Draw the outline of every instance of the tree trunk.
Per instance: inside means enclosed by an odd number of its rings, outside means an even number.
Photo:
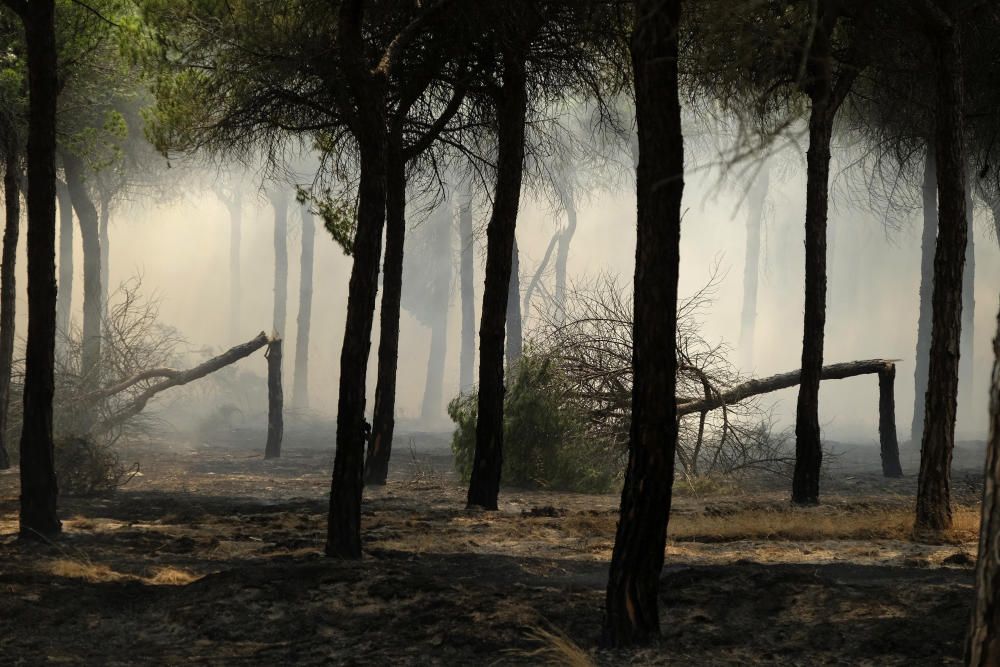
[[[475,352],[475,301],[474,278],[474,243],[471,205],[472,195],[468,191],[462,198],[459,211],[460,275],[460,284],[462,315],[460,370],[460,390],[463,394],[472,388],[474,380]]]
[[[805,243],[805,298],[802,357],[802,380],[799,388],[796,416],[796,452],[792,496],[793,502],[800,504],[815,504],[819,498],[819,479],[823,455],[822,451],[819,418],[819,392],[823,355],[826,309],[826,245],[830,151],[833,112],[826,97],[813,99],[809,125],[810,144],[807,154],[807,187]]]
[[[315,233],[315,222],[312,212],[303,204],[300,208],[302,219],[302,232],[300,266],[299,308],[297,322],[292,404],[295,410],[305,410],[309,409],[308,378],[309,368],[308,364],[313,286],[313,276]]]
[[[636,95],[636,116],[639,135],[639,162],[637,170],[637,241],[634,296],[632,416],[628,460],[608,581],[602,643],[615,647],[645,642],[659,635],[658,594],[671,501],[677,438],[676,379],[676,358],[673,345],[663,345],[663,341],[675,341],[684,154],[678,86],[678,29],[681,0],[635,0],[635,26],[631,46]]]
[[[962,286],[968,233],[965,194],[966,165],[963,129],[963,107],[964,87],[960,41],[957,28],[938,29],[931,39],[937,63],[936,82],[937,86],[935,144],[938,190],[938,229],[934,265],[931,343],[917,502],[916,527],[918,531],[938,531],[950,528],[952,524],[950,501],[950,469],[954,440],[962,314]]]
[[[267,438],[264,459],[280,458],[283,435],[283,401],[282,378],[282,340],[277,337],[268,342],[266,354],[268,373],[268,421]]]
[[[525,290],[522,302],[522,312],[530,316],[531,310],[531,303],[534,292],[539,285],[552,254],[560,240],[562,236],[563,232],[557,231],[550,240],[545,252]],[[559,305],[560,320],[565,309]]]
[[[110,276],[109,257],[110,250],[109,241],[109,230],[110,202],[106,198],[101,205],[99,220],[100,261],[101,317],[102,322],[107,320],[110,285],[109,280]]]
[[[739,345],[744,368],[750,370],[753,365],[753,352],[755,337],[762,223],[766,199],[769,187],[769,171],[766,165],[762,169],[747,199],[748,209],[746,224],[746,244],[744,270],[740,339]]]
[[[896,429],[894,387],[896,371],[894,364],[879,373],[879,421],[880,451],[883,474],[885,477],[898,478],[903,476],[899,455],[898,443]]]
[[[567,227],[560,233],[559,238],[555,264],[555,292],[554,296],[560,319],[564,316],[566,305],[567,275],[568,259],[570,245],[577,228],[577,211],[571,194],[567,194],[562,203],[567,215]]]
[[[378,355],[377,383],[372,428],[365,465],[365,484],[382,485],[386,484],[394,430],[394,417],[399,345],[399,330],[406,221],[406,175],[400,135],[393,131],[389,139],[388,158],[386,164],[386,244],[383,271],[383,289],[380,313],[380,337]]]
[[[440,419],[442,415],[443,378],[447,347],[447,308],[436,319],[431,326],[431,339],[421,411],[421,419],[427,422],[433,422]]]
[[[20,218],[20,164],[12,147],[7,147],[4,176],[5,224],[3,237],[2,256],[0,263],[0,469],[8,469],[10,465],[7,445],[11,374],[14,350],[16,295],[15,270]]]
[[[59,223],[58,287],[57,304],[57,328],[64,336],[69,330],[71,315],[74,268],[73,221],[73,211],[68,189],[63,181],[57,181],[57,188]]]
[[[386,150],[384,104],[372,104],[359,112],[358,140],[361,162],[357,224],[352,253],[354,260],[349,286],[346,322],[341,356],[337,424],[337,442],[331,486],[331,496],[325,552],[330,557],[361,558],[360,510],[363,487],[366,424],[365,419],[367,368],[378,283],[379,262],[386,207]]]
[[[925,160],[922,191],[923,209],[923,228],[921,240],[921,266],[919,296],[919,311],[914,376],[914,404],[910,435],[911,443],[917,443],[922,433],[923,427],[930,351],[932,310],[931,300],[934,276],[934,260],[938,221],[937,214],[937,179],[933,140],[930,139]]]
[[[509,50],[504,53],[502,89],[495,99],[497,118],[497,168],[493,210],[487,229],[487,252],[483,301],[479,336],[480,342],[478,411],[474,460],[467,499],[468,505],[496,511],[502,465],[505,325],[513,272],[512,268],[516,227],[523,174],[527,104],[527,76],[524,53]]]
[[[508,366],[515,365],[522,355],[523,347],[523,332],[522,315],[520,304],[519,255],[516,237],[513,243],[511,263],[511,271],[507,304],[506,339],[506,358]]]
[[[55,227],[56,178],[55,173],[56,129],[56,106],[58,87],[54,17],[54,0],[33,0],[26,4],[22,18],[25,25],[29,87],[29,124],[27,150],[27,204],[28,212],[27,245],[28,315],[22,434],[20,440],[20,536],[32,539],[52,537],[62,530],[56,511],[58,490],[53,463],[52,405],[54,388],[54,349],[56,332]]]
[[[958,407],[956,413],[956,421],[963,415],[967,423],[971,422],[969,415],[973,408],[973,403],[977,401],[975,393],[975,365],[974,361],[975,343],[974,329],[975,311],[975,265],[974,222],[974,208],[971,179],[966,180],[967,241],[965,251],[965,268],[963,272],[962,297],[962,322],[960,356]]]
[[[242,297],[241,282],[241,245],[242,203],[239,191],[235,191],[231,202],[226,203],[230,216],[229,276],[229,333],[230,341],[234,342],[239,339],[241,322],[241,301]]]
[[[1000,551],[997,547],[1000,542],[1000,316],[998,316],[997,336],[994,340],[994,361],[990,394],[990,432],[987,450],[979,551],[976,570],[976,595],[966,652],[966,664],[972,667],[990,667],[1000,664]]]
[[[84,290],[81,366],[81,373],[85,385],[98,387],[101,380],[99,376],[101,351],[101,307],[103,291],[101,285],[101,250],[98,212],[88,192],[85,180],[85,168],[81,158],[64,151],[61,155],[65,171],[68,190],[79,222],[83,248]]]
[[[274,228],[273,232],[274,254],[273,320],[271,325],[279,338],[284,336],[287,318],[288,265],[287,242],[287,221],[288,199],[284,187],[279,184],[274,186],[276,191],[270,197],[271,203],[274,210]]]

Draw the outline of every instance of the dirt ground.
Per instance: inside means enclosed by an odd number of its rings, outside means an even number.
[[[780,479],[705,489],[679,484],[662,584],[662,640],[654,647],[628,652],[601,651],[597,644],[618,499],[615,495],[593,496],[504,489],[499,513],[464,510],[464,489],[451,471],[446,438],[419,435],[398,437],[392,474],[386,488],[366,490],[363,514],[365,557],[361,562],[340,562],[322,557],[332,452],[288,446],[281,460],[265,461],[254,450],[203,444],[131,448],[123,458],[140,462],[142,474],[113,496],[101,499],[60,499],[66,536],[48,546],[17,543],[17,471],[0,472],[0,664],[282,664],[421,665],[425,664],[928,665],[959,664],[972,589],[979,492],[977,447],[960,447],[956,456],[956,530],[940,544],[918,544],[909,535],[915,479],[915,455],[905,451],[906,479],[886,481],[877,472],[877,451],[869,447],[840,447],[827,471],[821,507],[792,509]]]

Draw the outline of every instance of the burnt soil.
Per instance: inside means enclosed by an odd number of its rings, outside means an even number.
[[[915,479],[883,480],[865,456],[829,472],[822,506],[791,509],[781,480],[696,494],[679,488],[671,527],[683,531],[668,546],[661,590],[662,638],[656,646],[630,651],[605,651],[597,648],[607,571],[617,515],[617,497],[504,489],[499,513],[464,510],[464,489],[452,471],[445,443],[439,436],[415,451],[401,437],[388,486],[366,490],[363,512],[365,558],[355,563],[322,557],[332,452],[290,447],[279,461],[265,461],[251,450],[202,444],[132,448],[123,457],[140,462],[142,473],[109,498],[61,498],[65,535],[50,545],[17,542],[17,471],[0,472],[0,664],[346,664],[369,665],[450,664],[649,664],[928,665],[959,664],[972,593],[975,534],[959,535],[940,544],[922,544],[897,535],[800,538],[792,534],[700,534],[699,521],[724,522],[763,512],[779,517],[870,517],[879,512],[910,512]],[[973,451],[966,473],[957,473],[958,504],[973,514],[978,493]]]

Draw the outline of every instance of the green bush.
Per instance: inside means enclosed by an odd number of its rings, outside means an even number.
[[[607,492],[619,477],[618,460],[614,447],[588,434],[586,415],[573,403],[564,378],[546,356],[528,352],[508,374],[508,384],[504,402],[504,429],[502,481],[511,486],[589,493]],[[470,478],[474,457],[478,394],[474,391],[451,400],[448,409],[449,415],[457,426],[451,441],[456,469],[466,482]]]

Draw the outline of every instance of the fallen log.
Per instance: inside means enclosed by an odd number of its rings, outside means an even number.
[[[895,360],[881,359],[872,359],[828,365],[822,368],[821,380],[845,379],[862,375],[875,374],[879,376],[879,423],[880,443],[883,473],[887,477],[902,477],[902,472],[899,458],[894,409]],[[677,409],[678,417],[690,414],[706,412],[726,407],[752,397],[796,386],[800,381],[801,369],[768,377],[750,380],[723,392],[706,392],[706,397],[677,397]]]
[[[165,377],[162,381],[152,385],[137,396],[133,401],[110,417],[94,427],[95,432],[106,432],[122,424],[142,411],[150,399],[165,390],[195,381],[248,356],[268,344],[269,340],[266,333],[262,332],[253,339],[245,343],[238,345],[219,355],[210,359],[195,367],[184,371],[169,369],[154,369],[145,371],[99,392],[97,398],[105,398],[130,387],[146,379]],[[109,391],[117,388],[117,391]]]

